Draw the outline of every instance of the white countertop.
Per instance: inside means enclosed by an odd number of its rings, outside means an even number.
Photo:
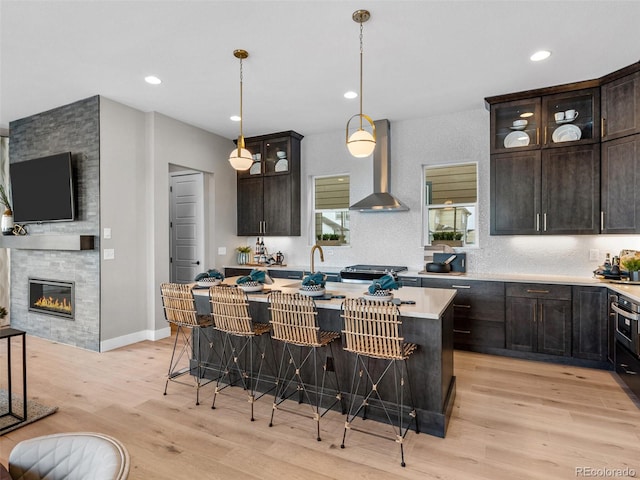
[[[413,305],[402,304],[399,307],[402,316],[430,319],[439,319],[455,296],[455,290],[412,287],[403,287],[393,291],[394,297],[401,300],[411,300],[417,302]],[[326,292],[335,295],[343,295],[349,298],[362,297],[369,284],[360,284],[333,282],[326,282]],[[289,279],[274,279],[274,284],[266,285],[265,289],[276,289],[288,293],[297,293],[301,281],[293,281]],[[316,300],[316,307],[340,310],[343,299],[334,298],[330,300]],[[250,300],[260,302],[268,302],[268,296],[264,293],[247,293]],[[208,295],[208,289],[194,289],[194,295]],[[237,277],[230,277],[225,279],[224,284],[235,284]]]
[[[629,297],[633,300],[640,302],[640,285],[632,285],[615,283],[591,277],[541,274],[512,274],[478,273],[446,274],[422,273],[416,270],[409,270],[398,274],[399,278],[406,277],[413,277],[442,279],[451,278],[481,281],[496,281],[522,283],[540,283],[585,286],[602,286],[608,288],[612,291]],[[330,292],[338,295],[338,290],[354,288],[356,292],[349,296],[361,296],[369,284],[352,284],[327,282],[331,286],[336,285]],[[415,287],[404,287],[395,293],[395,297],[407,300],[416,300],[412,297],[405,298],[404,292],[408,292]],[[341,267],[323,266],[316,270],[328,273],[336,273],[340,271]],[[266,267],[287,270],[304,271],[304,267],[291,265],[283,267],[279,266]],[[333,308],[330,304],[338,300],[324,301],[318,300],[318,305],[327,304],[327,308]],[[411,306],[402,305],[402,312]],[[292,282],[285,279],[284,284]],[[415,310],[422,310],[415,305]],[[234,266],[238,268],[243,266]]]

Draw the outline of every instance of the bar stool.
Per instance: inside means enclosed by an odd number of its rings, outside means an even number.
[[[214,327],[223,334],[223,344],[220,367],[221,375],[217,380],[211,409],[215,409],[215,403],[218,393],[228,387],[234,385],[230,374],[236,371],[244,389],[248,394],[248,400],[251,405],[251,421],[254,421],[254,404],[256,400],[273,390],[274,386],[261,393],[256,398],[256,392],[260,382],[265,356],[264,349],[260,347],[257,339],[270,332],[270,325],[266,323],[254,322],[249,312],[247,294],[241,289],[235,286],[215,286],[210,288],[210,300],[212,308]],[[260,358],[256,377],[254,378],[254,347]],[[225,377],[229,383],[221,387],[220,383]],[[244,356],[244,362],[240,361],[240,356]],[[234,344],[234,338],[241,339]]]
[[[382,417],[393,427],[394,435],[393,440],[400,444],[401,458],[401,465],[405,467],[403,442],[412,422],[415,422],[415,432],[420,433],[411,391],[406,361],[417,348],[416,344],[406,343],[401,335],[401,322],[398,308],[390,302],[370,301],[360,298],[343,301],[344,335],[343,349],[356,354],[350,392],[350,404],[342,440],[341,448],[345,448],[346,431],[350,429],[377,436],[381,435],[370,431],[356,429],[351,425],[362,410],[364,420],[367,416],[367,408],[375,408],[383,413]],[[411,404],[408,413],[404,403],[404,387],[408,387]],[[384,401],[380,392],[395,393],[394,405],[389,405],[391,399]],[[377,376],[373,376],[373,367],[377,364],[382,366]],[[385,376],[392,377],[393,385],[388,382],[381,384]],[[362,382],[367,393],[360,396],[359,392]],[[373,359],[373,366],[369,363]],[[405,416],[408,420],[405,425]]]
[[[298,293],[290,294],[274,291],[269,297],[272,331],[272,338],[282,342],[283,346],[276,383],[276,390],[269,427],[273,426],[273,420],[275,412],[283,402],[298,392],[300,404],[305,399],[312,409],[317,429],[317,440],[321,442],[320,431],[320,418],[342,400],[337,376],[333,367],[333,359],[332,342],[340,336],[339,332],[321,331],[317,323],[317,310],[314,300],[310,297]],[[333,372],[336,394],[325,393],[325,385],[328,372]],[[335,397],[332,403],[327,408],[323,408],[324,397]],[[322,379],[318,378],[318,359],[322,361]],[[306,381],[303,377],[303,369],[310,374]],[[325,346],[329,346],[330,358],[326,351]],[[320,351],[325,351],[324,356],[319,355]],[[289,412],[299,414],[297,411],[288,410]],[[304,354],[306,347],[308,351]]]
[[[204,335],[211,349],[213,347],[212,334],[207,333],[207,328],[213,325],[211,315],[198,315],[192,290],[190,284],[161,283],[161,294],[165,318],[170,323],[177,327],[169,369],[165,386],[164,395],[166,395],[169,381],[186,384],[178,379],[187,374],[193,375],[196,383],[196,405],[199,405],[199,391],[201,387],[213,381],[213,379],[203,380],[205,371],[213,368],[209,363],[203,361],[200,346],[200,332]],[[191,359],[195,360],[196,366],[195,372],[191,366]],[[185,356],[188,362],[187,366],[182,365]]]

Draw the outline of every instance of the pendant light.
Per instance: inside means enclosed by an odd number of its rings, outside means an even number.
[[[368,157],[373,153],[376,143],[376,135],[374,123],[370,117],[362,113],[363,53],[363,23],[369,20],[370,16],[370,12],[366,10],[358,10],[353,13],[352,19],[360,25],[360,113],[351,117],[347,123],[346,130],[346,144],[348,149],[352,156],[359,158]],[[349,128],[351,121],[355,118],[359,118],[359,127],[353,134],[349,135]],[[363,128],[363,119],[367,121],[371,128],[371,133]]]
[[[245,142],[242,129],[243,123],[243,98],[242,94],[243,90],[243,72],[242,68],[244,59],[248,58],[248,52],[239,48],[233,52],[234,56],[240,60],[240,133],[237,140],[237,148],[232,151],[229,157],[229,161],[232,167],[236,170],[246,170],[250,168],[253,163],[252,155],[245,147]]]

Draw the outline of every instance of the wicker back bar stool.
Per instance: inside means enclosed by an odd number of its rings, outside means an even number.
[[[366,419],[368,408],[375,408],[392,427],[394,432],[393,440],[400,444],[401,466],[405,466],[403,442],[412,422],[418,434],[419,429],[411,391],[406,361],[417,348],[417,344],[404,342],[401,332],[402,324],[398,308],[390,302],[370,301],[360,298],[354,298],[343,301],[344,338],[343,349],[356,354],[350,392],[350,404],[342,440],[341,448],[345,448],[347,430],[354,430],[364,433],[381,436],[373,432],[355,428],[351,425],[361,412]],[[382,399],[381,390],[390,393],[395,393],[395,398]],[[404,387],[408,388],[410,405],[405,407]],[[361,385],[366,392],[360,394]]]
[[[276,387],[272,386],[256,396],[257,388],[260,382],[265,380],[261,379],[265,356],[266,345],[261,346],[256,340],[270,332],[270,325],[266,323],[254,322],[249,312],[249,304],[245,291],[235,286],[215,286],[210,288],[210,300],[215,328],[223,333],[223,343],[220,368],[221,374],[217,380],[211,409],[215,409],[215,402],[218,394],[226,388],[235,384],[234,375],[239,379],[243,388],[248,394],[248,401],[251,406],[251,421],[254,421],[254,402]],[[254,376],[254,348],[259,358],[258,370]],[[227,383],[221,386],[221,381],[225,379]]]
[[[211,315],[201,315],[197,313],[192,289],[190,284],[162,283],[160,288],[165,318],[169,323],[177,326],[171,359],[165,386],[164,395],[166,395],[169,381],[185,384],[180,377],[189,373],[194,377],[196,389],[196,405],[199,405],[199,391],[201,387],[213,381],[213,379],[205,379],[205,370],[212,370],[213,366],[203,360],[200,342],[200,334],[204,335],[210,347],[213,348],[213,330],[207,330],[213,325]],[[196,369],[192,368],[191,361],[195,361]]]
[[[321,331],[317,322],[317,310],[314,300],[310,297],[298,293],[290,294],[275,291],[270,294],[269,299],[270,319],[272,327],[272,338],[282,342],[282,352],[276,382],[276,389],[269,427],[273,426],[274,413],[285,400],[298,393],[298,403],[305,401],[312,407],[312,418],[316,421],[317,440],[321,442],[320,431],[320,419],[337,404],[342,402],[342,397],[337,376],[333,366],[332,342],[340,336],[339,332]],[[333,374],[335,393],[326,393],[325,388],[329,372]],[[297,410],[286,410],[291,413],[300,414]],[[320,360],[322,372],[320,373],[318,364]],[[327,352],[328,345],[330,353]]]

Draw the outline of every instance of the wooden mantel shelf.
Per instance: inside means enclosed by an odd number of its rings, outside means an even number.
[[[52,234],[44,234],[42,235],[32,235],[16,236],[12,235],[6,236],[0,236],[0,248],[32,249],[35,250],[68,250],[72,251],[79,250],[94,250],[94,235]]]

